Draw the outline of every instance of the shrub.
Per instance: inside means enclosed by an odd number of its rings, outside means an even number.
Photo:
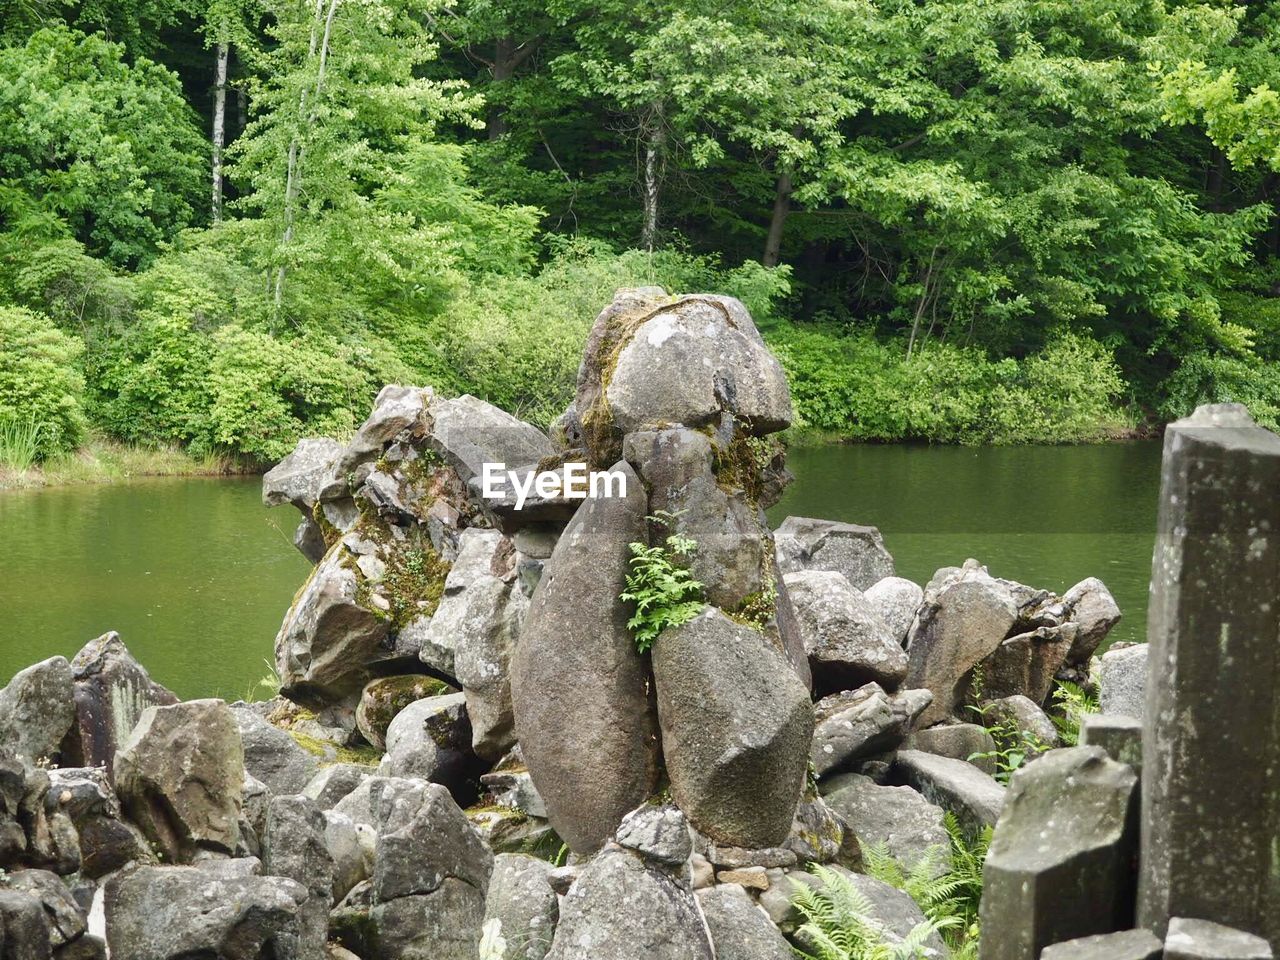
[[[39,431],[33,445],[37,459],[74,448],[83,439],[85,418],[82,406],[84,379],[79,368],[82,346],[78,340],[61,332],[48,318],[24,308],[0,306],[0,420]]]
[[[1214,402],[1236,402],[1246,404],[1257,423],[1274,430],[1280,430],[1280,363],[1200,352],[1188,355],[1165,383],[1165,398],[1159,408],[1161,418],[1173,420],[1189,415],[1198,404]]]

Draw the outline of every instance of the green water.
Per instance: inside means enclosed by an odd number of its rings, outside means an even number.
[[[156,480],[105,486],[0,493],[0,683],[28,664],[55,654],[71,655],[90,638],[115,629],[154,676],[184,698],[215,695],[238,698],[264,674],[279,620],[310,568],[288,541],[298,515],[290,507],[269,511],[261,506],[257,478]],[[793,451],[790,462],[797,479],[771,517],[777,523],[790,512],[881,526],[901,574],[924,583],[937,567],[977,556],[996,574],[1061,591],[1089,574],[1101,577],[1114,592],[1126,616],[1113,637],[1142,639],[1158,483],[1159,445],[1140,443],[1094,447],[975,449],[886,446],[831,447]]]

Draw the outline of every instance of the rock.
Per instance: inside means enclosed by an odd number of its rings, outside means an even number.
[[[407,431],[414,436],[419,436],[426,430],[427,408],[432,402],[434,395],[430,388],[396,385],[385,385],[375,399],[373,410],[341,453],[333,472],[335,480],[341,482],[360,465],[376,459],[386,445]],[[321,499],[331,499],[336,492],[332,488],[320,490]]]
[[[899,644],[905,646],[908,632],[923,598],[923,588],[910,580],[895,576],[886,576],[863,591],[864,597],[888,627],[890,635]]]
[[[690,890],[663,871],[648,866],[626,849],[609,848],[600,853],[587,865],[561,904],[560,919],[548,960],[710,960],[714,957],[698,907]]]
[[[790,835],[785,842],[784,848],[794,853],[799,864],[835,862],[844,853],[852,852],[855,857],[855,864],[860,865],[861,857],[855,841],[850,838],[846,847],[846,826],[842,818],[828,806],[813,785],[807,783],[800,803],[797,808]]]
[[[326,820],[313,802],[302,796],[276,796],[269,803],[263,840],[263,868],[268,875],[290,878],[307,889],[308,897],[299,909],[299,960],[322,960],[327,934],[328,914],[334,887],[334,861],[326,843]]]
[[[693,890],[697,890],[712,887],[715,883],[715,870],[711,863],[702,855],[696,853],[691,856],[690,864]]]
[[[1104,714],[1129,716],[1141,721],[1144,716],[1149,647],[1146,643],[1106,651],[1101,658],[1098,678],[1100,712]]]
[[[767,914],[756,905],[742,887],[734,884],[724,884],[699,891],[696,896],[715,947],[716,960],[792,960],[794,954],[786,940],[770,920]]]
[[[970,763],[913,750],[901,750],[896,756],[891,775],[896,784],[911,786],[931,802],[956,814],[965,829],[976,832],[984,826],[994,825],[1005,803],[1005,789],[989,776]]]
[[[916,731],[903,743],[906,748],[957,760],[966,761],[976,766],[986,774],[996,773],[996,763],[993,755],[997,748],[994,738],[984,727],[973,723],[953,723],[939,725]]]
[[[496,760],[515,743],[509,661],[529,603],[515,580],[515,554],[512,542],[496,531],[469,528],[460,537],[458,557],[444,584],[444,594],[428,630],[428,641],[445,633],[454,639],[454,673],[464,692],[471,725],[475,753]]]
[[[379,659],[388,637],[388,619],[359,600],[359,578],[345,539],[335,543],[317,566],[291,606],[275,640],[275,660],[283,694],[296,701],[315,705],[332,702],[359,691],[367,680],[367,664]]]
[[[1049,627],[1043,626],[1005,639],[982,662],[983,687],[980,694],[987,699],[1001,699],[1014,696],[1024,696],[1037,704],[1045,703],[1052,690],[1055,676],[1064,663],[1077,631],[1076,624],[1067,623]]]
[[[1079,938],[1046,947],[1040,955],[1040,960],[1161,960],[1163,948],[1162,942],[1147,930],[1126,930],[1118,932]]]
[[[133,960],[185,960],[192,957],[228,958],[299,957],[299,909],[307,900],[306,889],[294,881],[277,877],[219,877],[193,867],[145,867],[116,874],[106,885],[105,905],[107,940],[112,957]]]
[[[493,865],[493,856],[485,847],[462,811],[442,785],[402,779],[376,778],[370,782],[370,800],[378,838],[373,880],[375,902],[384,903],[398,898],[433,893],[447,877],[460,881],[484,894]]]
[[[318,772],[319,763],[316,757],[300,746],[293,736],[271,724],[248,704],[234,704],[230,709],[240,735],[246,772],[264,784],[274,794],[299,794]]]
[[[765,867],[754,866],[722,871],[716,875],[717,882],[721,884],[732,884],[747,889],[762,891],[769,889],[770,884]]]
[[[804,782],[814,721],[808,692],[790,668],[783,654],[756,630],[739,625],[712,607],[691,621],[664,631],[655,643],[652,654],[663,749],[673,797],[698,831],[721,843],[749,847],[775,846],[787,837]]]
[[[821,694],[853,689],[869,682],[878,683],[888,689],[896,689],[907,673],[907,655],[873,605],[851,586],[843,574],[821,570],[806,570],[786,574],[784,580],[800,625],[816,689]]]
[[[554,449],[549,439],[537,428],[474,396],[464,395],[458,397],[436,400],[430,405],[431,429],[427,439],[428,446],[448,463],[465,483],[481,475],[485,463],[504,463],[510,468],[535,463],[554,454]]]
[[[920,720],[921,726],[928,726],[948,718],[966,698],[971,670],[998,647],[1014,623],[1016,607],[1009,589],[987,575],[973,572],[944,586],[932,598],[928,593],[908,636],[909,667],[905,682],[907,686],[930,689],[935,698]]]
[[[94,767],[104,766],[110,771],[118,747],[127,739],[145,710],[152,706],[164,706],[177,703],[177,697],[165,688],[151,680],[147,672],[131,655],[117,633],[110,632],[88,643],[71,661],[76,719],[62,751],[62,763],[66,766]]]
[[[323,488],[331,482],[337,461],[344,448],[336,441],[329,438],[306,438],[299,441],[294,450],[263,476],[262,497],[264,505],[269,507],[291,503],[307,517],[311,516]]]
[[[430,894],[401,897],[386,903],[375,904],[370,912],[370,920],[376,932],[377,956],[399,960],[476,960],[484,917],[485,901],[483,892],[459,880],[447,878]]]
[[[5,948],[6,960],[48,960],[52,955],[49,927],[42,904],[39,898],[23,891],[0,889],[0,947]]]
[[[657,773],[656,724],[649,698],[646,662],[637,653],[626,623],[629,614],[617,597],[625,588],[630,542],[646,540],[647,497],[637,475],[623,462],[610,468],[627,474],[627,497],[585,500],[558,542],[533,597],[512,662],[511,681],[516,731],[529,769],[557,833],[578,853],[591,853],[612,837],[623,816],[653,794]]]
[[[1079,745],[1099,746],[1115,761],[1129,765],[1140,775],[1142,768],[1142,723],[1137,719],[1123,715],[1089,714],[1083,717],[1079,738]]]
[[[72,671],[65,657],[58,656],[43,661],[18,672],[0,692],[0,745],[30,763],[56,760],[63,740],[75,719]]]
[[[360,764],[344,763],[336,763],[322,768],[302,790],[302,794],[312,800],[322,810],[331,810],[373,773],[372,768]]]
[[[647,859],[670,866],[679,866],[689,860],[693,849],[692,840],[686,818],[679,808],[673,805],[660,805],[646,804],[629,813],[622,821],[617,832],[616,841],[619,845],[635,851]]]
[[[309,518],[305,518],[300,521],[293,534],[292,541],[294,545],[304,557],[314,565],[321,561],[329,546],[325,539],[324,531],[318,523]]]
[[[811,759],[818,777],[822,777],[848,768],[858,761],[894,750],[902,743],[915,719],[927,706],[931,698],[927,691],[913,691],[909,693],[924,693],[923,697],[889,697],[878,684],[870,683],[856,690],[829,696],[818,702],[815,708],[815,727],[811,751]]]
[[[853,588],[861,591],[869,589],[884,579],[895,575],[893,559],[885,547],[879,530],[872,527],[811,518],[789,516],[775,532],[779,568],[783,574],[805,571],[831,571],[843,574]]]
[[[988,722],[1007,723],[1023,737],[1023,741],[1039,744],[1043,748],[1029,751],[1032,756],[1058,745],[1059,738],[1057,729],[1051,720],[1037,704],[1025,696],[1016,695],[990,701],[983,705]]]
[[[496,857],[485,903],[485,927],[497,921],[497,930],[507,944],[506,949],[497,960],[543,960],[550,950],[559,916],[559,900],[549,881],[551,865],[545,861],[527,855],[503,854]]]
[[[1106,636],[1121,618],[1121,611],[1113,596],[1101,580],[1090,577],[1071,587],[1063,597],[1063,602],[1069,612],[1068,616],[1078,627],[1074,641],[1066,659],[1069,665],[1085,665]]]
[[[909,871],[926,859],[935,864],[935,876],[945,872],[951,866],[951,841],[944,824],[944,812],[910,787],[878,785],[868,778],[857,775],[838,777],[839,788],[826,794],[825,801],[844,821],[864,848],[880,847]]]
[[[54,804],[70,818],[77,832],[82,860],[81,872],[86,878],[97,879],[135,860],[146,860],[150,854],[145,840],[137,829],[123,819],[116,795],[103,768],[73,768],[49,770],[50,788],[45,804]]]
[[[1132,862],[1137,840],[1136,801],[1137,778],[1129,767],[1111,761],[1100,748],[1076,747],[1049,752],[1031,764],[1016,771],[985,862],[981,912],[983,960],[1035,960],[1049,944],[1122,929],[1132,918],[1134,882]]]
[[[412,703],[398,714],[387,729],[387,752],[378,771],[383,776],[417,778],[441,784],[468,803],[475,794],[477,780],[486,765],[471,752],[472,736],[463,693],[432,697]]]
[[[355,823],[349,816],[333,810],[327,810],[322,813],[324,820],[324,843],[333,862],[333,884],[330,897],[333,903],[339,903],[355,886],[371,877],[376,846],[376,835],[370,826]]]
[[[0,878],[0,882],[5,890],[25,894],[31,897],[40,905],[48,931],[47,938],[50,946],[61,958],[66,947],[83,936],[87,929],[86,911],[75,901],[70,890],[60,877],[48,871],[27,869],[19,871]],[[0,935],[0,942],[6,939]],[[5,928],[0,924],[0,932]]]
[[[377,778],[370,781],[370,799],[378,836],[374,865],[372,917],[382,955],[417,960],[474,960],[480,939],[486,892],[493,866],[493,857],[443,786],[424,782]]]
[[[197,700],[168,706],[147,708],[128,741],[119,748],[114,765],[114,780],[125,814],[141,829],[158,853],[170,862],[188,862],[200,849],[233,854],[238,844],[244,773],[244,757],[234,715],[221,700]]]
[[[1280,820],[1280,739],[1267,734],[1280,714],[1280,661],[1276,656],[1276,637],[1280,635],[1280,606],[1275,600],[1280,564],[1280,437],[1255,425],[1242,405],[1202,406],[1191,417],[1170,425],[1165,435],[1160,512],[1153,569],[1149,624],[1149,677],[1144,715],[1143,819],[1138,924],[1160,935],[1171,917],[1206,917],[1280,944],[1280,885],[1276,881],[1274,840]],[[1206,860],[1206,851],[1227,852]]]
[[[728,445],[713,440],[704,433],[686,428],[631,432],[624,438],[623,457],[637,469],[649,492],[649,514],[670,514],[676,517],[671,529],[656,523],[652,532],[655,542],[673,532],[694,539],[698,545],[689,561],[689,569],[704,586],[708,602],[732,611],[769,590],[775,580],[772,537],[756,503],[744,488],[752,478],[735,476],[729,461]]]
[[[746,867],[760,866],[767,868],[796,866],[799,861],[795,853],[784,846],[752,849],[718,845],[703,838],[700,841],[706,843],[705,851],[707,860],[716,867],[722,869],[738,869]]]
[[[1175,917],[1170,920],[1164,944],[1164,960],[1272,960],[1274,952],[1266,940],[1243,931],[1208,921]]]
[[[364,738],[377,749],[385,750],[387,728],[396,715],[411,703],[428,698],[457,692],[444,681],[421,674],[411,674],[376,678],[368,683],[363,689],[356,712],[356,724]]]
[[[529,772],[518,744],[491,772],[481,776],[481,783],[491,794],[495,803],[521,811],[530,816],[546,819],[546,807]]]
[[[788,427],[793,414],[784,372],[761,338],[744,306],[733,298],[706,295],[681,297],[674,301],[624,294],[632,302],[610,304],[592,326],[579,374],[575,407],[584,425],[602,430],[612,427],[618,437],[638,429],[671,423],[694,428],[718,421],[728,413],[758,436]]]

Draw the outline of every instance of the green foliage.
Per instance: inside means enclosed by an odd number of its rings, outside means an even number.
[[[0,420],[0,466],[4,466],[21,474],[34,465],[40,453],[40,442],[42,430],[42,424],[32,419],[23,420],[13,416]]]
[[[151,259],[160,243],[199,219],[196,209],[204,195],[205,148],[193,109],[185,103],[177,76],[165,68],[142,57],[127,62],[122,46],[60,26],[50,26],[32,33],[24,45],[0,47],[0,168],[8,185],[28,197],[38,212],[55,218],[93,253],[116,265],[136,265]],[[0,204],[0,223],[15,219],[14,200]]]
[[[58,330],[48,318],[23,308],[0,306],[0,422],[5,423],[11,444],[9,452],[19,459],[29,451],[31,460],[42,459],[52,454],[74,448],[82,439],[86,423],[82,405],[84,382],[79,366],[83,348],[80,341]]]
[[[1061,334],[1026,360],[991,360],[979,349],[933,344],[909,357],[897,346],[877,341],[865,333],[842,334],[831,326],[799,325],[774,331],[769,338],[791,379],[793,398],[802,424],[863,440],[917,439],[946,442],[987,443],[1074,441],[1102,439],[1126,421],[1115,402],[1124,385],[1113,359],[1099,343],[1077,334]]]
[[[1078,746],[1080,730],[1084,717],[1099,712],[1099,704],[1097,694],[1069,681],[1058,681],[1053,694],[1054,708],[1049,715],[1058,731],[1061,740],[1065,746]]]
[[[797,954],[809,960],[916,960],[926,956],[926,942],[935,933],[954,925],[952,920],[929,920],[917,925],[899,943],[886,940],[882,926],[874,920],[872,904],[847,876],[816,863],[810,869],[822,884],[816,888],[794,880],[793,904],[803,920],[794,938],[804,946],[797,948]]]
[[[882,843],[863,847],[866,872],[871,876],[906,892],[916,901],[928,919],[937,925],[949,947],[951,960],[976,960],[979,940],[979,908],[982,891],[982,870],[993,832],[991,827],[984,827],[978,835],[970,836],[964,831],[954,813],[947,811],[943,817],[949,840],[949,849],[933,848],[908,869],[890,855]]]
[[[1020,729],[1012,716],[1007,716],[993,723],[989,722],[990,706],[970,705],[970,709],[979,715],[981,724],[986,733],[991,736],[996,749],[972,753],[967,759],[971,762],[982,759],[991,759],[995,766],[994,779],[1007,786],[1013,774],[1030,760],[1050,749],[1051,745],[1044,742],[1031,731]]]
[[[664,629],[686,623],[698,615],[705,607],[703,587],[682,564],[687,562],[697,548],[697,541],[672,531],[661,545],[649,546],[642,542],[630,543],[630,571],[626,578],[626,589],[619,598],[634,605],[635,614],[627,621],[639,653],[647,652]],[[648,519],[669,530],[673,529],[676,518],[664,511]]]

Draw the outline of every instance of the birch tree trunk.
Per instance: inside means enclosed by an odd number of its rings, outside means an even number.
[[[216,46],[216,55],[212,141],[211,177],[212,181],[211,214],[214,223],[221,222],[223,209],[223,151],[225,143],[227,74],[228,70],[229,44],[222,42]]]
[[[662,157],[665,137],[661,104],[653,104],[648,111],[644,123],[645,152],[644,165],[643,203],[644,207],[641,246],[650,252],[656,247],[658,232]]]

